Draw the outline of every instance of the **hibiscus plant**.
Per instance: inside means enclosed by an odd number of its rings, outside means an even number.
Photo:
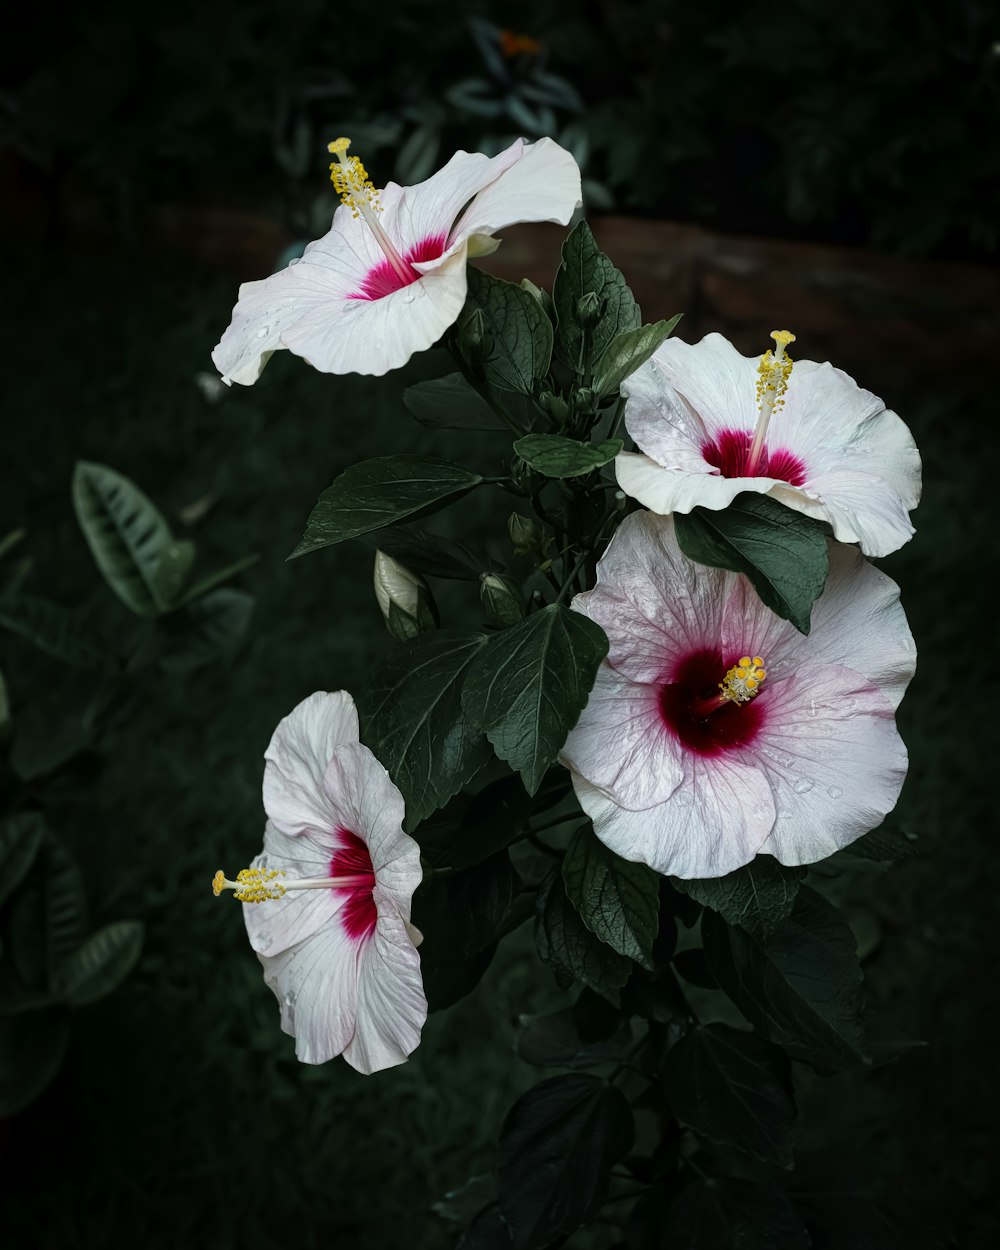
[[[226,382],[253,384],[273,351],[286,348],[323,372],[385,374],[436,343],[452,354],[454,371],[407,388],[400,408],[427,428],[454,430],[454,457],[385,454],[345,469],[317,501],[294,552],[303,574],[350,538],[375,546],[375,593],[391,637],[355,693],[314,693],[281,721],[266,752],[264,851],[232,879],[217,873],[214,892],[233,890],[299,1059],[318,1064],[339,1055],[363,1074],[404,1062],[417,1046],[428,1011],[444,1011],[481,982],[501,941],[530,924],[541,977],[553,983],[553,1011],[521,1020],[517,1054],[549,1074],[514,1103],[501,1126],[494,1171],[459,1186],[438,1207],[465,1248],[557,1245],[596,1220],[608,1244],[694,1248],[825,1245],[843,1211],[832,1191],[794,1182],[797,1073],[832,1074],[886,1060],[893,1048],[865,1031],[862,975],[851,929],[834,904],[837,874],[885,864],[908,853],[908,838],[882,822],[895,806],[908,765],[894,715],[915,667],[915,647],[893,582],[868,561],[906,543],[919,493],[919,457],[903,421],[834,366],[792,358],[793,333],[771,331],[772,347],[749,359],[715,333],[693,346],[671,338],[677,319],[646,325],[626,281],[582,219],[567,233],[551,290],[498,280],[468,261],[497,247],[496,231],[521,220],[571,221],[581,202],[578,166],[554,141],[518,142],[494,158],[461,152],[419,186],[376,189],[343,138],[331,144],[333,182],[342,199],[329,232],[286,269],[244,288],[214,358]],[[483,495],[501,533],[487,549],[424,529],[424,517]],[[440,578],[458,581],[476,627],[443,619],[430,586]],[[492,431],[499,454],[470,466],[461,452],[467,431]],[[852,1188],[853,1215],[875,1227],[885,1214]]]

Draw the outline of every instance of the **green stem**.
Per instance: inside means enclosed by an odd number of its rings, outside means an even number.
[[[584,552],[579,558],[559,592],[555,601],[557,605],[561,603],[571,589],[578,573],[584,568],[588,557],[588,552]]]

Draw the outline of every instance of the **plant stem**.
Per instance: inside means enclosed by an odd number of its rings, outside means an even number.
[[[557,605],[562,602],[570,590],[577,575],[585,565],[588,557],[588,552],[585,551],[579,558],[559,592],[555,601]]]

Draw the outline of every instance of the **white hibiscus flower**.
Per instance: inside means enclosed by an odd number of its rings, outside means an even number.
[[[819,861],[876,826],[895,804],[906,773],[907,757],[893,715],[915,668],[915,647],[893,581],[865,561],[855,548],[831,543],[829,579],[813,609],[811,633],[806,637],[763,605],[745,576],[694,564],[679,549],[672,519],[638,512],[625,519],[599,565],[596,588],[575,598],[572,606],[604,628],[611,646],[586,707],[563,749],[562,760],[572,771],[577,796],[602,841],[623,857],[683,878],[715,877],[741,867],[762,851],[791,866]]]
[[[329,233],[307,247],[302,257],[271,277],[242,285],[232,321],[211,356],[226,383],[253,384],[273,351],[286,347],[322,372],[381,375],[404,364],[416,352],[429,348],[457,318],[466,298],[466,259],[496,250],[495,231],[522,221],[549,221],[566,224],[581,201],[580,171],[573,157],[551,139],[528,144],[520,139],[495,157],[461,151],[427,181],[408,188],[390,182],[381,192],[374,188],[359,158],[347,155],[349,140],[331,143],[333,180],[343,202],[336,211]]]
[[[722,510],[742,491],[766,493],[791,508],[830,522],[839,541],[858,544],[868,556],[883,556],[901,547],[914,533],[908,514],[920,497],[920,459],[909,429],[880,399],[830,364],[789,358],[786,348],[796,337],[787,331],[774,331],[775,349],[758,358],[745,358],[722,336],[714,332],[693,346],[671,338],[624,385],[626,427],[642,454],[624,452],[616,460],[617,477],[622,489],[656,514],[688,513],[696,506]]]

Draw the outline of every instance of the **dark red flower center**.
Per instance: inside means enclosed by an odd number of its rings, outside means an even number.
[[[342,845],[331,858],[329,872],[330,877],[352,876],[357,879],[353,883],[330,887],[345,900],[339,913],[349,937],[359,940],[367,938],[374,929],[377,921],[377,911],[373,896],[375,876],[368,848],[358,835],[346,829],[336,831]]]
[[[784,448],[770,450],[765,447],[761,452],[753,473],[746,472],[748,455],[753,438],[752,432],[742,430],[728,429],[720,432],[714,440],[707,440],[701,447],[701,453],[706,461],[718,469],[723,477],[732,478],[749,476],[774,478],[799,487],[805,483],[807,476],[805,465],[794,453]]]
[[[686,748],[703,757],[716,757],[728,751],[751,745],[763,723],[765,708],[758,697],[747,703],[726,702],[708,715],[702,710],[706,701],[714,700],[720,693],[720,684],[738,657],[725,661],[720,650],[707,648],[689,654],[676,665],[660,692],[660,709],[665,726]]]
[[[349,294],[347,299],[368,300],[380,299],[415,282],[422,276],[417,270],[410,268],[410,276],[405,277],[398,272],[387,258],[374,266],[362,280],[360,291]],[[408,249],[402,257],[408,267],[418,262],[425,262],[439,258],[445,250],[446,235],[441,234],[427,237]]]

